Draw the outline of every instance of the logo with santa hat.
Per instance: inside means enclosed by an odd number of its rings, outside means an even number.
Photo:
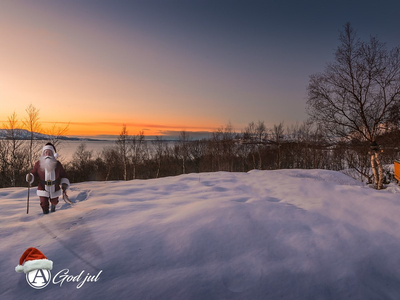
[[[53,267],[53,262],[46,257],[43,253],[34,247],[30,247],[23,253],[18,264],[15,269],[16,272],[20,273],[24,272],[26,275],[26,280],[30,286],[36,289],[41,289],[45,287],[50,283],[51,279],[51,271]]]

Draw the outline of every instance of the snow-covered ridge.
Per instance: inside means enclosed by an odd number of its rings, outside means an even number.
[[[30,139],[31,137],[31,132],[27,130],[23,129],[16,129],[14,130],[15,138],[18,139],[23,140]],[[11,137],[11,131],[6,129],[0,129],[0,139],[6,139]],[[47,135],[39,133],[34,132],[33,135],[33,139],[48,139],[49,137],[49,135]]]
[[[57,139],[55,138],[62,140],[69,140],[80,141],[78,140],[87,141],[104,141],[100,139],[82,138],[63,136],[56,136],[52,135],[33,132],[32,136],[34,140],[48,140]],[[15,137],[14,138],[18,140],[30,140],[31,138],[31,132],[27,130],[23,129],[15,129],[14,132]],[[12,134],[10,130],[4,129],[0,129],[0,140],[3,139],[10,139]]]
[[[376,191],[339,172],[320,170],[277,170],[273,171],[252,171],[248,173],[229,173],[225,172],[193,174],[158,179],[121,182],[89,182],[74,184],[68,194],[74,203],[72,207],[62,202],[55,213],[43,216],[33,189],[30,196],[30,215],[26,214],[26,188],[0,188],[1,274],[0,291],[0,299],[33,299],[39,292],[41,299],[289,299],[371,299],[400,299],[400,187],[393,185],[382,191]],[[67,267],[73,275],[83,271],[95,274],[102,270],[99,282],[87,283],[79,290],[72,281],[61,286],[52,284],[41,291],[34,290],[25,282],[25,276],[13,271],[20,257],[27,247],[36,247],[54,262],[53,275]]]

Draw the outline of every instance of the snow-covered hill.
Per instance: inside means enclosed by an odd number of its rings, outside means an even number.
[[[84,138],[65,136],[57,136],[35,132],[33,132],[33,139],[36,140],[49,140],[56,139],[60,140],[77,141],[105,141],[102,139]],[[27,130],[23,129],[15,129],[15,130],[14,134],[16,139],[21,140],[30,140],[31,138],[31,132]],[[5,139],[11,139],[11,134],[10,130],[4,129],[0,129],[0,140]]]
[[[73,207],[61,202],[56,212],[43,216],[33,188],[30,197],[30,214],[26,214],[26,188],[0,188],[0,299],[259,299],[400,299],[400,188],[393,185],[382,191],[373,190],[339,172],[320,170],[280,170],[276,171],[252,171],[248,173],[212,173],[192,174],[160,179],[123,182],[88,182],[73,185],[69,192]],[[21,255],[29,247],[36,247],[55,263],[51,272],[54,281],[42,290],[33,289],[26,282],[25,275],[14,271]],[[81,283],[88,273],[97,276],[97,282]],[[65,279],[61,286],[62,275],[74,275]]]
[[[15,133],[14,131],[15,137],[16,139],[25,140],[27,140],[31,138],[31,132],[27,130],[23,129],[15,129]],[[45,140],[51,138],[52,136],[35,132],[33,134],[33,139],[38,140]],[[9,137],[10,137],[11,134],[9,130],[5,129],[0,129],[0,139],[5,139]]]

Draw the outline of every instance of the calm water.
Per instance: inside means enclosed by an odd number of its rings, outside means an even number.
[[[59,155],[59,160],[62,162],[67,162],[71,160],[73,155],[77,149],[80,144],[85,143],[86,145],[86,150],[91,151],[93,151],[93,156],[97,158],[97,153],[101,152],[103,148],[107,147],[111,147],[115,145],[115,141],[62,141],[62,143],[57,147],[57,151]]]
[[[68,161],[72,160],[73,155],[81,143],[86,143],[86,151],[93,151],[93,157],[96,158],[99,153],[103,150],[103,148],[115,146],[115,141],[110,140],[108,141],[63,141],[57,148],[57,152],[59,155],[59,160],[63,163],[70,162]],[[168,145],[172,146],[175,143],[172,141],[168,141]],[[146,143],[152,143],[149,139]]]

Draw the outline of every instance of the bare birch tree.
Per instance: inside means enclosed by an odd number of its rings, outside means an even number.
[[[182,174],[186,174],[186,162],[189,157],[189,147],[188,145],[190,138],[189,134],[184,130],[182,130],[179,137],[178,142],[178,155],[179,157],[182,161]]]
[[[143,159],[145,150],[146,144],[144,133],[144,131],[140,131],[138,135],[136,137],[135,135],[130,138],[130,146],[131,158],[133,170],[132,169],[133,175],[133,179],[136,179],[136,171],[138,163]]]
[[[23,168],[23,164],[20,158],[21,158],[23,141],[21,140],[20,131],[18,128],[20,124],[18,120],[15,112],[10,116],[8,118],[8,122],[3,125],[6,130],[6,139],[3,146],[8,148],[9,152],[7,162],[9,167],[11,178],[11,186],[15,188],[16,178],[16,172],[20,172]]]
[[[39,122],[39,110],[31,104],[27,107],[26,111],[27,115],[28,115],[23,122],[23,126],[30,132],[29,157],[28,155],[29,161],[29,167],[32,167],[33,163],[33,153],[35,149],[34,148],[34,133],[36,133],[40,132],[41,128],[41,126]]]
[[[161,136],[156,136],[156,139],[152,141],[153,148],[154,152],[154,155],[153,156],[156,161],[157,165],[157,170],[155,178],[158,178],[160,174],[161,164],[162,158],[165,153],[165,147],[167,146],[166,143]]]
[[[244,144],[250,148],[250,152],[252,157],[253,165],[253,169],[257,169],[262,170],[262,165],[261,148],[265,146],[267,137],[267,129],[263,121],[258,121],[258,123],[250,122],[246,128],[243,134]],[[256,151],[258,155],[258,165],[256,165],[256,159],[255,155]]]
[[[233,164],[236,153],[236,145],[235,141],[236,137],[236,134],[232,125],[230,121],[229,121],[227,125],[225,127],[222,134],[223,158],[224,156],[225,160],[225,170],[231,172],[233,171]]]
[[[243,150],[245,154],[248,148],[251,155],[253,165],[253,169],[256,169],[256,158],[255,154],[259,147],[258,146],[257,135],[256,130],[256,126],[254,122],[250,122],[246,128],[243,134],[243,140],[244,138],[243,144],[246,146]],[[259,150],[258,153],[260,153]]]
[[[281,146],[284,133],[284,126],[283,122],[281,122],[277,125],[274,124],[272,131],[271,129],[271,134],[274,141],[277,147],[277,160],[276,165],[277,169],[280,169],[281,167]]]
[[[53,124],[53,125],[50,129],[45,131],[45,135],[46,133],[48,137],[48,141],[51,143],[58,149],[62,142],[62,137],[66,135],[69,129],[69,122],[67,125],[63,126],[57,126],[57,124]]]
[[[373,147],[370,152],[371,164],[373,168],[376,188],[381,189],[383,185],[383,170],[379,158],[380,154],[375,145],[377,138],[386,124],[389,120],[391,108],[399,103],[400,99],[400,50],[397,46],[389,51],[386,45],[374,37],[370,37],[369,41],[365,42],[360,40],[348,22],[340,34],[340,44],[335,54],[335,61],[326,65],[325,72],[311,75],[308,87],[308,112],[312,118],[320,124],[333,135],[350,139],[356,134],[360,135],[364,141],[369,142]]]
[[[116,147],[106,147],[108,148],[103,148],[101,155],[102,159],[104,162],[106,169],[105,181],[110,180],[110,178],[112,174],[112,170],[114,169],[118,169],[119,165],[119,149]]]
[[[123,165],[123,177],[126,182],[127,178],[127,167],[128,161],[129,141],[129,137],[127,129],[125,124],[123,124],[123,126],[119,136],[116,143],[118,147],[119,153],[121,157]]]

